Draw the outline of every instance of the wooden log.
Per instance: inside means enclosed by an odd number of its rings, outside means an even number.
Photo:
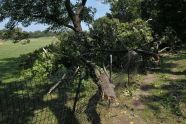
[[[115,86],[114,83],[113,85],[108,75],[105,71],[107,71],[103,68],[101,68],[94,63],[83,58],[80,59],[84,60],[82,61],[86,63],[87,67],[89,67],[90,71],[93,72],[94,78],[96,79],[95,82],[101,92],[102,96],[102,98],[112,102],[117,102],[116,98],[116,94],[114,90]]]
[[[48,94],[49,94],[57,88],[67,77],[67,74],[68,73],[65,73],[56,84],[51,87],[48,92]],[[71,74],[70,76],[68,75],[69,77],[71,76],[71,78],[67,81],[70,82],[73,80],[74,80],[75,77],[80,68],[79,69],[79,65],[74,72],[72,76]]]

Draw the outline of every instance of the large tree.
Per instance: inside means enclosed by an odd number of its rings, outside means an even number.
[[[85,7],[87,0],[78,0],[71,2],[73,1],[67,0],[14,0],[0,0],[0,21],[2,21],[6,18],[10,19],[6,26],[7,28],[12,29],[16,24],[21,23],[25,26],[27,26],[34,22],[46,24],[50,25],[50,29],[54,29],[60,30],[58,29],[68,28],[74,31],[76,36],[76,41],[73,45],[74,49],[79,51],[78,55],[79,59],[78,61],[83,61],[84,65],[88,67],[91,72],[94,72],[93,75],[95,77],[96,81],[95,81],[99,88],[105,96],[109,99],[115,100],[116,96],[114,90],[114,86],[109,78],[109,77],[104,69],[98,66],[94,63],[90,61],[84,56],[86,54],[81,49],[84,44],[83,43],[83,32],[81,24],[82,21],[86,22],[90,22],[92,19],[93,9]]]
[[[62,28],[63,26],[71,29],[77,32],[81,32],[82,30],[81,23],[82,19],[83,21],[87,21],[85,17],[82,15],[86,13],[86,16],[90,16],[88,14],[91,10],[90,8],[86,8],[85,5],[87,0],[78,0],[76,4],[72,4],[70,0],[28,0],[24,1],[20,0],[1,0],[0,3],[0,19],[1,21],[6,18],[8,18],[9,22],[7,23],[7,27],[11,28],[13,26],[19,22],[20,22],[25,26],[27,26],[31,24],[31,22],[34,22],[47,24],[54,28]]]
[[[60,30],[64,28],[72,29],[70,30],[74,31],[72,37],[70,32],[66,41],[68,45],[62,47],[68,47],[62,49],[67,52],[66,62],[67,66],[68,64],[67,60],[71,61],[71,65],[73,65],[73,71],[76,72],[80,64],[86,67],[91,72],[91,76],[95,79],[95,83],[96,83],[103,96],[109,100],[116,101],[116,95],[114,90],[114,86],[108,75],[106,70],[103,65],[104,65],[103,61],[101,60],[94,61],[91,56],[93,53],[95,57],[98,52],[104,52],[113,53],[118,52],[122,55],[128,52],[130,55],[134,53],[134,51],[140,54],[144,54],[148,55],[153,56],[157,58],[156,54],[135,48],[131,49],[124,49],[117,51],[110,49],[105,49],[105,45],[101,48],[95,48],[94,43],[91,44],[86,36],[86,34],[82,29],[81,23],[84,22],[90,23],[93,19],[94,9],[85,7],[87,0],[78,0],[74,1],[66,0],[24,0],[26,1],[20,0],[0,0],[0,21],[2,21],[8,17],[9,21],[6,26],[8,29],[12,30],[18,23],[22,23],[24,27],[27,26],[34,22],[48,24],[52,30]],[[131,24],[132,28],[133,29],[126,32],[122,30],[130,28],[129,24],[121,24],[121,27],[118,27],[121,34],[119,38],[123,39],[123,37],[130,37],[134,39],[146,30],[138,30],[138,26],[139,27],[146,24],[139,20]],[[140,37],[143,39],[146,35]],[[135,35],[127,35],[133,33]],[[132,40],[131,42],[136,42]],[[71,52],[73,54],[68,54]],[[61,44],[65,44],[64,42]]]

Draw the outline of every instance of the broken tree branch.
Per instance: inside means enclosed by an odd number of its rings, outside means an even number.
[[[138,49],[134,49],[134,51],[140,54],[141,54],[154,57],[155,59],[159,59],[159,54],[152,52],[144,50]]]
[[[166,47],[158,51],[158,53],[161,53],[167,49],[170,49],[170,47]]]
[[[128,50],[130,49],[122,50],[108,50],[100,49],[102,50],[98,49],[93,49],[96,51],[105,52],[114,54],[115,53],[124,53],[124,54],[129,52],[130,51],[134,51],[140,54],[143,54],[155,57],[159,54],[153,52],[140,49],[134,49]]]
[[[65,79],[66,75],[65,73],[60,80],[53,86],[52,86],[48,92],[49,95],[53,90],[57,88],[61,82]]]
[[[81,57],[82,61],[88,66],[91,72],[94,72],[94,77],[95,75],[96,80],[95,82],[102,94],[102,98],[104,98],[108,100],[109,101],[115,102],[117,101],[116,98],[116,94],[114,90],[115,86],[114,83],[113,85],[109,77],[106,72],[106,69],[103,68],[99,68],[99,67],[95,65],[96,64],[92,62],[85,59]]]
[[[60,83],[62,83],[63,80],[65,80],[67,74],[64,74],[60,80],[53,86],[52,86],[48,92],[48,94],[49,94],[58,87]],[[78,66],[75,71],[70,81],[69,79],[69,81],[70,83],[73,79],[74,81],[74,78],[79,70],[79,66]]]

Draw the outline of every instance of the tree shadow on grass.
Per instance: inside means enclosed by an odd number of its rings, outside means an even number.
[[[20,72],[20,70],[18,66],[18,58],[7,58],[5,59],[0,59],[0,80],[2,80],[2,78],[3,78],[7,79],[12,77],[13,76],[18,75],[16,74]]]
[[[175,55],[170,57],[166,57],[163,59],[168,60],[174,60],[175,61],[182,60],[186,59],[186,54],[182,54],[180,53],[179,54],[175,54]]]
[[[1,99],[0,104],[1,114],[0,123],[5,124],[10,124],[14,123],[17,124],[25,122],[25,123],[28,122],[33,115],[32,111],[33,109],[33,103],[29,102],[32,100],[28,97],[28,94],[26,94],[22,91],[18,89],[23,89],[24,85],[22,85],[26,82],[10,82],[6,84],[2,82],[1,81],[0,87],[1,85],[0,98]]]
[[[35,82],[26,80],[28,81],[22,80],[24,81],[20,81],[5,83],[1,82],[0,85],[0,117],[0,123],[3,124],[23,124],[32,123],[37,124],[37,123],[41,124],[48,123],[56,123],[60,124],[64,123],[71,124],[77,124],[79,123],[75,116],[75,115],[72,114],[72,108],[66,106],[66,103],[69,98],[69,94],[72,93],[70,89],[62,86],[56,92],[57,96],[55,99],[51,98],[52,94],[47,96],[47,92],[50,87],[51,87],[51,83],[45,82],[41,82],[38,84],[34,84]]]
[[[157,71],[159,72],[167,74],[178,75],[186,75],[186,70],[180,71],[172,71],[171,68],[177,68],[178,64],[173,63],[169,62],[165,62],[167,63],[163,63],[161,66],[161,69]]]
[[[179,79],[174,81],[166,80],[170,82],[169,84],[165,84],[163,85],[159,88],[156,89],[160,90],[158,92],[162,91],[163,92],[156,95],[154,95],[142,96],[141,98],[144,103],[145,104],[158,115],[158,113],[160,113],[162,107],[166,109],[172,113],[172,114],[182,118],[186,119],[186,113],[182,112],[182,109],[186,109],[186,108],[181,108],[180,104],[186,104],[186,79]]]
[[[160,66],[161,68],[161,69],[157,71],[159,72],[168,74],[179,75],[186,75],[186,70],[182,70],[182,68],[177,66],[179,66],[179,63],[175,63],[171,62],[174,61],[185,60],[186,59],[186,55],[182,54],[180,55],[178,55],[166,57],[162,59],[162,62]],[[171,68],[180,68],[180,70],[178,71],[172,71]]]
[[[100,124],[101,122],[100,117],[96,110],[98,102],[100,99],[100,93],[98,90],[95,95],[92,96],[89,100],[88,106],[87,106],[86,110],[86,114],[88,118],[88,119],[91,123],[92,124]]]
[[[54,114],[58,121],[58,124],[79,124],[79,122],[76,117],[72,110],[72,105],[71,107],[67,106],[66,105],[67,100],[75,98],[72,96],[68,94],[70,94],[69,89],[70,88],[60,87],[58,90],[58,96],[59,96],[58,98],[47,102],[47,104],[50,109]]]
[[[184,109],[181,105],[183,104],[186,105],[186,80],[184,77],[180,79],[177,78],[173,79],[164,79],[165,84],[162,84],[158,87],[156,87],[152,84],[146,84],[140,88],[142,89],[140,90],[147,91],[153,91],[153,94],[148,93],[150,94],[143,96],[141,96],[141,102],[142,100],[144,104],[147,105],[150,110],[154,110],[153,111],[156,116],[156,117],[164,119],[161,117],[160,117],[164,110],[165,110],[171,114],[179,118],[186,119],[186,113],[182,110],[186,110],[186,106]],[[184,55],[176,55],[178,56],[168,57],[164,58],[161,68],[158,72],[165,74],[175,75],[175,77],[179,77],[182,75],[186,75],[186,70],[184,70],[184,68],[179,67],[179,64],[170,61],[176,61],[186,59],[186,56]],[[176,69],[178,71],[172,71],[172,68]],[[164,113],[164,114],[168,116],[168,115]]]

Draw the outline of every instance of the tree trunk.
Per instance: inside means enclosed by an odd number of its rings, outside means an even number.
[[[81,22],[80,18],[76,15],[74,18],[74,20],[73,24],[75,28],[75,31],[78,33],[80,33],[84,30],[82,30]]]
[[[93,72],[92,75],[95,80],[95,82],[101,92],[102,98],[107,100],[111,102],[117,102],[116,98],[116,94],[114,90],[115,86],[110,79],[110,78],[107,73],[105,69],[103,68],[101,68],[94,63],[93,63],[90,61],[88,61],[83,58],[82,59],[85,64],[86,62],[87,67],[89,68],[90,72]]]
[[[91,72],[94,72],[94,75],[96,79],[96,83],[99,89],[100,91],[101,89],[102,95],[103,97],[110,101],[111,99],[112,101],[116,100],[116,95],[114,89],[115,86],[112,84],[110,80],[108,75],[105,73],[103,68],[100,68],[93,63],[83,58],[81,58],[89,68]],[[65,3],[66,8],[69,16],[73,24],[74,28],[73,28],[80,40],[81,40],[82,36],[78,34],[80,34],[84,31],[82,31],[81,20],[80,14],[81,14],[87,1],[88,0],[81,0],[79,3],[79,5],[74,12],[73,9],[72,9],[70,0],[66,0]],[[78,42],[77,44],[79,44]]]

